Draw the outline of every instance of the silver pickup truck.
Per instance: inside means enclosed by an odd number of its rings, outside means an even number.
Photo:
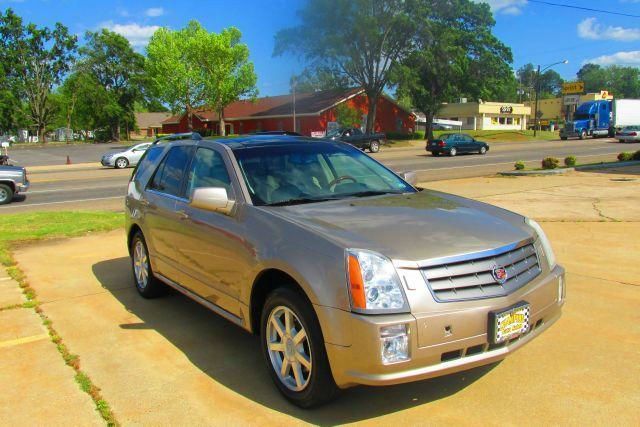
[[[23,193],[27,191],[29,187],[29,182],[27,178],[27,173],[25,167],[2,165],[0,168],[0,205],[11,203],[15,194]]]

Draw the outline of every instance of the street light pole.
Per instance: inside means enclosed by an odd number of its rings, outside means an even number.
[[[293,120],[293,133],[297,132],[296,125],[296,76],[294,75],[292,79],[292,83],[293,103],[293,112],[292,116]]]
[[[568,64],[569,61],[565,59],[565,60],[554,63],[547,66],[543,69],[538,65],[536,76],[535,89],[535,105],[534,116],[535,120],[534,131],[534,137],[537,136],[537,131],[539,127],[538,108],[539,95],[540,87],[540,80],[541,72],[543,72],[558,64]]]

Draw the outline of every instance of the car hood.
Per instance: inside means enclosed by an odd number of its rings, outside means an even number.
[[[12,165],[4,165],[0,166],[0,172],[15,173],[22,173],[24,169],[24,167]]]
[[[522,216],[499,208],[448,194],[425,190],[414,194],[392,195],[324,202],[310,204],[267,208],[277,215],[317,233],[343,247],[374,250],[394,260],[417,261],[476,252],[497,248],[532,237],[533,231],[525,225]]]

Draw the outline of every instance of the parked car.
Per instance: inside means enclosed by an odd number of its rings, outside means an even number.
[[[362,150],[368,149],[372,153],[377,153],[379,150],[381,145],[386,139],[385,134],[381,133],[368,134],[363,133],[361,129],[353,127],[348,128],[338,128],[327,132],[326,138],[342,141],[354,146]]]
[[[101,163],[103,166],[112,167],[119,169],[125,168],[129,166],[135,166],[139,161],[145,152],[152,144],[151,142],[146,142],[144,143],[138,144],[121,151],[116,151],[107,153],[102,156]]]
[[[20,166],[0,165],[0,205],[7,204],[13,200],[14,195],[26,192],[30,185],[27,176],[26,168]]]
[[[433,140],[429,140],[426,146],[426,151],[431,153],[435,156],[439,156],[441,154],[447,154],[450,156],[455,156],[460,153],[474,153],[485,154],[489,149],[489,145],[484,142],[475,140],[474,138],[466,134],[456,133],[446,133]]]
[[[636,142],[640,141],[640,124],[635,126],[625,126],[620,130],[616,132],[615,137],[621,142]]]
[[[267,368],[277,388],[287,399],[304,408],[332,399],[340,389],[360,384],[385,385],[408,382],[447,374],[498,361],[538,336],[559,318],[565,297],[564,270],[557,264],[549,242],[538,223],[506,210],[446,193],[419,189],[354,147],[330,140],[287,136],[245,137],[215,140],[186,140],[156,144],[148,150],[132,177],[126,197],[126,228],[135,288],[146,299],[160,295],[168,285],[250,332],[257,334]]]

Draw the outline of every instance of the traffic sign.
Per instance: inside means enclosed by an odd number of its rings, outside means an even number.
[[[584,91],[584,82],[570,82],[568,83],[563,83],[563,87],[562,92],[564,94],[574,94],[583,93]]]

